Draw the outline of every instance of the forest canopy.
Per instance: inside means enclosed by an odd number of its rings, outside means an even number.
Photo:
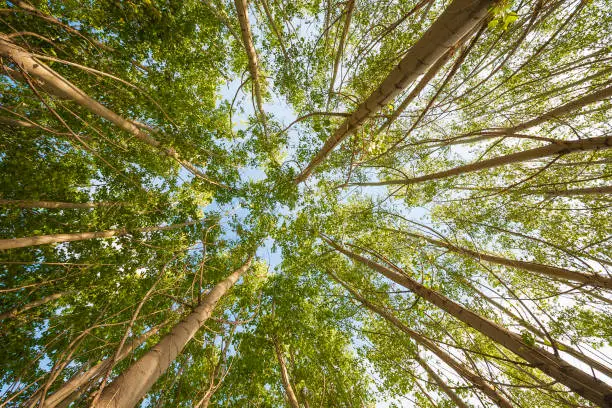
[[[58,0],[4,0],[0,8],[0,407],[285,407],[296,408],[453,407],[612,407],[612,4],[611,0]]]

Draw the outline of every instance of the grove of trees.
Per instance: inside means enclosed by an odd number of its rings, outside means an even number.
[[[318,408],[431,407],[612,407],[612,1],[608,0],[27,0],[4,0],[0,10],[0,407],[262,407]]]

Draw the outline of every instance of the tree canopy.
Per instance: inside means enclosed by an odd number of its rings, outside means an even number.
[[[0,13],[0,407],[349,407],[612,407],[612,2],[608,0],[299,0],[189,0],[63,1],[5,0]]]

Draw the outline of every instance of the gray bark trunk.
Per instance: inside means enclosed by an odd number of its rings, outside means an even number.
[[[248,269],[251,263],[251,256],[243,265],[218,284],[203,298],[202,302],[187,318],[176,325],[170,333],[165,336],[150,350],[111,383],[102,393],[97,403],[93,408],[130,408],[136,406],[140,400],[144,397],[151,387],[165,372],[178,355],[211,315],[218,302]]]

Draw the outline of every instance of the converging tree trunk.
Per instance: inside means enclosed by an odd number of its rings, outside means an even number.
[[[43,405],[46,408],[52,408],[57,406],[68,398],[74,393],[78,395],[80,390],[86,385],[94,381],[109,369],[113,362],[113,356],[110,356],[92,367],[86,371],[73,377],[69,380],[60,388],[51,395],[45,398]],[[132,341],[128,344],[124,345],[115,362],[115,364],[129,356],[139,347],[162,328],[165,324],[160,324]]]
[[[234,0],[239,22],[240,24],[242,41],[248,58],[248,66],[251,77],[256,103],[262,122],[265,123],[265,113],[263,107],[263,99],[261,81],[259,73],[259,64],[257,54],[254,45],[248,15],[248,5],[247,0]]]
[[[62,202],[48,201],[26,200],[18,200],[0,199],[0,206],[5,206],[21,208],[35,208],[58,209],[88,209],[100,207],[107,207],[124,206],[126,203],[118,202],[92,202],[80,203]]]
[[[481,260],[487,262],[510,267],[538,274],[556,280],[560,279],[578,282],[591,286],[612,289],[612,279],[601,275],[593,274],[587,274],[563,268],[557,267],[531,262],[510,259],[475,251],[467,248],[452,244],[450,242],[438,240],[425,236],[406,231],[392,230],[415,238],[422,239],[436,246],[447,249],[458,254],[467,255],[477,260]]]
[[[343,56],[345,44],[347,39],[352,17],[355,6],[355,0],[349,0],[346,2],[345,13],[345,19],[342,32],[340,38],[334,61],[330,83],[328,98],[328,105],[331,98],[334,92],[338,69]]]
[[[447,170],[413,178],[392,180],[374,182],[352,183],[346,184],[349,186],[373,186],[396,185],[407,185],[416,184],[421,182],[442,179],[465,174],[485,169],[489,169],[515,163],[519,163],[541,158],[584,151],[592,151],[608,149],[612,146],[612,136],[602,136],[598,137],[571,141],[559,141],[542,147],[530,149],[523,151],[476,162]]]
[[[282,347],[277,338],[275,337],[273,340],[275,352],[279,365],[283,387],[285,391],[289,404],[293,408],[300,408],[297,398],[292,385],[290,379],[287,368]]]
[[[384,308],[369,301],[348,284],[335,275],[333,272],[326,271],[330,276],[344,287],[351,295],[368,309],[382,317],[394,326],[409,336],[414,341],[418,344],[428,349],[449,366],[463,378],[468,381],[480,390],[501,408],[513,408],[512,404],[479,375],[472,372],[462,363],[458,362],[451,356],[439,347],[432,341],[419,333],[411,329],[399,319]]]
[[[29,303],[19,308],[15,308],[11,310],[0,314],[0,321],[8,318],[12,318],[26,311],[37,307],[52,301],[60,298],[68,293],[68,291],[64,291],[47,296],[35,301]]]
[[[473,312],[436,291],[426,287],[406,274],[397,272],[353,252],[337,244],[325,236],[320,237],[339,252],[356,261],[380,273],[389,279],[405,287],[411,291],[492,340],[500,344],[570,389],[588,400],[603,407],[611,406],[612,402],[612,388],[604,382],[589,375],[549,352],[526,342],[520,336]]]
[[[143,233],[148,232],[179,229],[196,223],[198,221],[192,221],[183,223],[166,226],[148,227],[135,229],[131,231],[124,229],[116,229],[103,231],[74,233],[56,234],[8,239],[0,239],[0,250],[12,249],[49,244],[85,240],[99,238],[108,238],[127,235],[133,232]]]
[[[110,384],[102,393],[94,408],[130,408],[135,406],[146,394],[159,377],[163,375],[170,365],[211,315],[217,303],[249,268],[253,257],[249,257],[245,263],[213,288],[187,318],[180,322],[149,351],[133,364]]]
[[[417,353],[414,357],[415,361],[426,371],[428,375],[444,392],[459,408],[469,408],[466,404],[430,366],[427,362],[422,359]]]
[[[132,121],[128,120],[101,104],[49,67],[23,48],[15,44],[4,34],[0,34],[0,56],[10,59],[16,63],[23,72],[35,79],[41,85],[43,90],[61,98],[71,100],[92,113],[107,120],[146,144],[153,147],[166,156],[175,160],[194,175],[212,184],[225,187],[210,179],[190,162],[183,160],[173,148],[164,146],[160,142],[144,131]]]
[[[296,185],[306,180],[315,168],[322,163],[335,147],[360,127],[368,118],[390,102],[411,83],[437,61],[464,36],[484,20],[491,5],[496,2],[489,0],[454,0],[424,34],[410,49],[399,64],[375,90],[357,108],[336,130],[325,142],[323,146],[309,163],[295,179]]]

